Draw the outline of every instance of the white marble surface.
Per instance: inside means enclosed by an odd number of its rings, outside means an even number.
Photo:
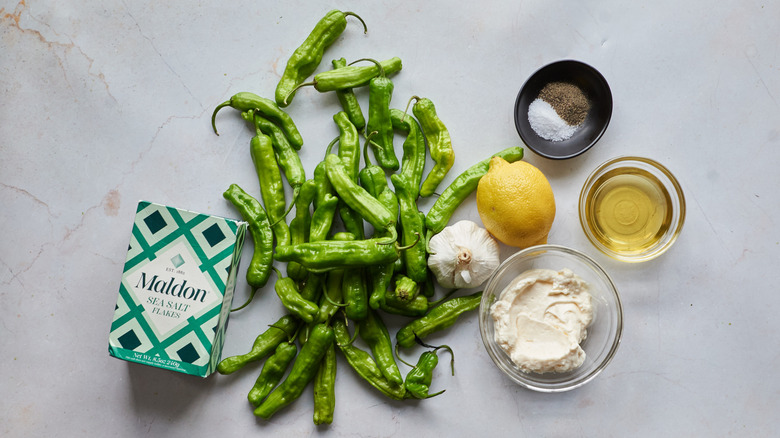
[[[500,436],[768,436],[779,428],[780,380],[773,371],[778,361],[780,295],[778,291],[780,118],[780,5],[770,1],[517,1],[382,3],[237,1],[217,6],[208,2],[0,1],[0,300],[0,436],[249,436],[253,434],[352,436],[473,436],[488,430]],[[107,338],[136,202],[143,199],[215,214],[237,216],[220,194],[233,181],[249,187],[256,181],[247,149],[250,133],[236,113],[220,113],[220,137],[211,132],[209,121],[213,108],[238,90],[271,95],[288,56],[322,14],[333,7],[358,12],[371,29],[365,37],[354,20],[324,59],[401,56],[405,69],[395,77],[395,104],[401,107],[412,93],[431,96],[451,131],[458,158],[449,179],[495,150],[521,143],[511,119],[515,95],[522,82],[541,65],[568,57],[597,67],[610,82],[616,103],[610,128],[594,149],[575,159],[556,163],[527,152],[526,159],[549,175],[559,209],[549,241],[585,250],[603,264],[622,292],[626,327],[619,353],[603,374],[583,388],[558,395],[539,394],[517,387],[494,368],[481,343],[475,313],[440,337],[457,351],[456,376],[439,366],[433,385],[448,392],[427,402],[390,402],[364,384],[342,363],[338,369],[336,418],[329,428],[312,425],[309,389],[297,403],[267,422],[255,420],[245,398],[257,371],[202,379],[115,360],[107,355]],[[617,263],[597,253],[581,232],[575,203],[586,174],[606,159],[625,154],[647,156],[665,163],[681,180],[688,202],[687,222],[678,243],[658,260],[636,265]],[[309,173],[337,132],[330,116],[339,108],[334,96],[302,90],[289,110],[307,140],[301,153]],[[231,317],[224,355],[245,352],[258,332],[281,313],[277,298],[269,288],[245,311]],[[457,213],[456,218],[478,219],[473,197]],[[248,291],[242,279],[237,300]]]

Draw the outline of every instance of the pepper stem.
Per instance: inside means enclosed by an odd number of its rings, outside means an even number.
[[[282,331],[286,334],[288,335],[288,339],[291,339],[291,335],[285,329],[274,324],[270,324],[269,327],[275,328]],[[293,336],[297,336],[298,331],[299,333],[300,325],[296,330],[296,331]]]
[[[394,226],[390,225],[387,230],[391,234],[388,237],[379,239],[377,244],[382,245],[388,245],[396,243],[398,238],[397,231]],[[398,250],[408,249],[408,247],[399,247]]]
[[[395,354],[398,360],[408,366],[412,368],[415,368],[415,365],[411,364],[410,363],[405,361],[400,355],[399,349],[399,345],[400,344],[396,343],[394,348]]]
[[[426,230],[425,241],[425,246],[426,252],[430,255],[434,255],[437,253],[432,252],[430,248],[430,241],[434,234],[432,230],[428,229]]]
[[[370,162],[368,159],[367,150],[366,152],[367,147],[366,147],[369,143],[376,148],[382,151],[386,150],[383,146],[375,142],[370,138],[378,133],[378,131],[373,131],[367,135],[366,138],[366,143],[364,146],[364,152],[366,163],[367,167],[368,166]]]
[[[282,216],[277,221],[272,224],[272,228],[274,226],[286,218],[292,210],[292,209],[295,204],[300,193],[301,186],[299,185],[294,187],[293,188],[293,196],[289,205]]]
[[[370,167],[372,164],[369,157],[368,151],[368,147],[369,143],[371,143],[377,146],[381,147],[375,143],[370,141],[371,137],[374,135],[378,134],[378,131],[372,131],[372,132],[368,134],[365,138],[366,140],[364,144],[363,149],[364,160],[366,164],[366,167]]]
[[[355,331],[352,337],[350,338],[349,343],[350,345],[354,343],[354,342],[357,338],[359,334],[360,325],[358,324],[359,325],[355,325]],[[343,316],[344,314],[345,320],[345,324],[348,328],[349,324],[349,320],[347,318],[346,313],[342,311]]]
[[[294,88],[285,96],[283,100],[284,106],[285,106],[289,105],[288,101],[289,97],[293,95],[297,90],[305,86],[316,86],[317,83],[315,79],[313,81],[302,83],[298,85]]]
[[[379,69],[379,73],[381,77],[386,77],[386,75],[383,67],[380,62],[370,58],[360,58],[350,63],[349,65],[351,65],[361,61],[367,61],[372,62],[377,65],[378,69]]]
[[[253,109],[251,113],[252,119],[252,121],[254,125],[256,134],[257,136],[264,135],[261,130],[257,121],[259,116],[257,114]]]
[[[214,111],[212,115],[211,121],[213,130],[217,136],[219,134],[217,130],[215,121],[217,113],[223,108],[231,105],[231,101],[229,100],[227,101],[222,103],[217,106]]]
[[[447,390],[442,390],[436,393],[430,394],[425,398],[431,398],[439,395],[445,392]]]
[[[364,28],[364,34],[367,34],[367,28],[366,24],[362,18],[360,16],[353,12],[349,11],[346,11],[342,13],[346,16],[352,16],[358,19],[362,24]]]
[[[346,344],[347,345],[336,342],[337,345],[341,347],[344,346],[351,345],[357,338],[359,330],[359,325],[357,325],[355,331],[354,335],[350,338]],[[349,326],[349,321],[345,313],[343,311],[341,312],[344,317],[344,323],[347,330],[347,334],[349,334],[348,328]]]
[[[269,222],[271,227],[275,226],[279,223],[286,219],[286,218],[291,211],[300,193],[300,185],[293,188],[293,198],[288,206],[282,216],[278,218],[272,223]]]
[[[369,143],[375,147],[380,150],[384,150],[384,147],[380,145],[372,140],[368,140]]]
[[[296,339],[304,326],[302,325],[298,325],[293,335],[291,337],[288,333],[288,343],[292,344]]]
[[[413,95],[409,100],[407,103],[406,107],[403,114],[402,120],[405,120],[405,118],[408,112],[409,107],[411,104],[412,100],[414,100],[419,101],[421,98],[419,96]]]
[[[424,347],[430,348],[434,349],[431,351],[435,354],[438,350],[443,348],[449,351],[451,356],[451,364],[452,374],[454,377],[454,353],[452,349],[448,345],[444,344],[438,346],[434,346],[427,344],[420,339],[415,332],[415,339],[416,343]]]
[[[437,346],[436,350],[443,348],[444,348],[449,351],[449,352],[451,356],[451,372],[454,377],[455,370],[454,365],[454,353],[452,349],[447,345],[442,345],[438,347]]]
[[[330,154],[334,145],[340,140],[340,137],[336,137],[329,143],[326,149],[326,156]]]
[[[429,302],[429,309],[431,309],[436,306],[440,304],[447,299],[452,295],[461,289],[453,289],[448,292],[441,298],[438,300]]]
[[[257,291],[257,288],[253,288],[246,302],[240,306],[231,310],[231,312],[235,312],[240,310],[244,308],[253,300],[254,296]]]
[[[398,249],[401,250],[405,250],[409,249],[413,247],[420,242],[421,238],[420,234],[419,232],[415,232],[415,234],[417,237],[417,238],[414,243],[411,244],[406,246],[399,246]]]
[[[332,305],[338,307],[345,307],[349,304],[345,303],[336,303],[329,295],[326,290],[323,296],[324,299]]]

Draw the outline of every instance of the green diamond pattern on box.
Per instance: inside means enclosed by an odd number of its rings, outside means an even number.
[[[130,361],[205,377],[212,373],[219,361],[247,224],[243,222],[174,208],[141,200],[137,209],[109,338],[109,352],[111,356]]]

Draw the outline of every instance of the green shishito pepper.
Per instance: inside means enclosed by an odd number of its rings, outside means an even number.
[[[416,188],[413,181],[399,174],[391,174],[390,179],[393,184],[399,204],[401,231],[401,244],[408,246],[425,237],[425,217],[418,209],[416,201]],[[421,244],[412,246],[401,255],[407,275],[417,282],[424,282],[428,274],[426,245]]]
[[[241,369],[248,364],[257,361],[261,360],[271,354],[279,344],[288,340],[299,326],[300,321],[296,318],[289,314],[283,316],[265,331],[257,336],[249,352],[241,355],[231,356],[221,360],[217,367],[217,371],[221,374],[228,375]]]
[[[252,110],[256,114],[266,118],[279,125],[290,143],[297,151],[303,146],[303,139],[299,131],[292,118],[273,101],[250,92],[239,92],[232,96],[229,100],[222,103],[216,107],[212,115],[212,127],[215,133],[218,134],[216,126],[216,114],[223,108],[229,106],[243,113]]]
[[[320,295],[319,311],[314,320],[315,323],[326,323],[337,312],[340,307],[339,303],[342,301],[343,293],[341,290],[344,273],[344,269],[333,269],[324,274],[319,272],[310,272],[307,280],[300,294],[305,298],[314,297],[316,293]],[[354,240],[354,236],[348,233],[337,233],[333,235],[333,241],[349,241]],[[319,242],[323,240],[312,240],[312,242]]]
[[[394,108],[390,111],[391,121],[394,129],[407,133],[407,136],[403,144],[403,153],[400,172],[399,170],[398,174],[410,183],[411,190],[415,200],[419,194],[426,158],[426,147],[425,140],[418,122],[414,117]]]
[[[422,284],[422,294],[427,297],[430,298],[434,296],[436,291],[435,290],[435,285],[436,283],[435,276],[429,268],[428,273],[426,280]]]
[[[316,319],[316,323],[324,323],[330,320],[340,308],[340,304],[343,300],[343,293],[342,289],[344,270],[340,269],[335,269],[325,274],[323,295],[320,300],[319,313]]]
[[[308,242],[310,237],[310,233],[312,218],[310,207],[316,194],[316,183],[312,178],[304,182],[301,187],[300,193],[295,202],[295,216],[291,221],[289,226],[291,235],[291,244],[293,245]],[[293,262],[287,264],[287,275],[294,280],[301,281],[306,278],[307,271],[299,264]]]
[[[331,343],[325,354],[314,378],[313,393],[314,404],[313,415],[313,421],[315,425],[324,424],[331,424],[333,420],[333,416],[335,408],[335,384],[337,369],[336,355],[334,343]]]
[[[365,268],[345,269],[344,274],[342,289],[343,288],[344,311],[347,317],[355,321],[359,321],[365,319],[368,313],[368,297],[365,272]]]
[[[360,136],[357,128],[350,120],[346,112],[340,111],[332,116],[334,121],[339,130],[338,145],[338,156],[341,160],[349,177],[357,183],[360,167],[360,156],[361,152],[360,145]],[[330,143],[329,148],[335,143]],[[326,155],[330,154],[329,150]]]
[[[348,115],[343,110],[333,115],[333,119],[340,131],[339,137],[330,144],[325,155],[330,155],[330,150],[335,143],[338,142],[338,156],[341,160],[347,175],[355,183],[357,183],[360,166],[360,139],[358,131],[354,124],[350,121]],[[349,206],[345,202],[341,201],[339,207],[339,214],[347,231],[355,235],[358,240],[364,238],[364,226],[362,218]]]
[[[409,317],[421,317],[428,311],[430,304],[427,298],[423,295],[419,295],[410,301],[404,301],[398,298],[396,290],[390,290],[386,292],[384,301],[380,304],[380,308],[387,313]]]
[[[327,92],[361,87],[369,84],[370,80],[380,74],[379,66],[375,65],[369,66],[359,66],[349,65],[349,66],[337,69],[322,72],[315,75],[312,81],[300,84],[298,88],[306,86],[313,86],[318,92]],[[397,56],[389,59],[379,62],[386,76],[397,72],[402,69],[402,61]]]
[[[422,316],[428,311],[430,304],[426,296],[422,295],[419,285],[412,279],[404,275],[398,275],[394,278],[395,284],[395,288],[386,292],[384,301],[381,308],[388,313],[412,317],[418,317]]]
[[[276,103],[283,107],[288,105],[294,97],[294,90],[316,70],[320,63],[326,49],[336,41],[346,28],[347,24],[346,17],[353,16],[360,20],[364,27],[364,33],[367,32],[365,24],[359,16],[351,12],[342,12],[338,10],[331,10],[321,18],[304,41],[293,53],[287,63],[283,74],[276,88],[275,97]]]
[[[279,166],[274,153],[271,139],[258,129],[256,135],[250,140],[250,154],[259,180],[261,195],[273,230],[277,245],[286,245],[290,243],[290,232],[288,224],[284,219],[287,213],[284,186]]]
[[[344,202],[365,220],[371,224],[375,230],[392,231],[392,236],[388,242],[395,242],[395,226],[396,218],[389,209],[355,182],[350,176],[341,159],[336,154],[327,154],[325,161],[325,166],[328,178],[339,197]]]
[[[404,275],[397,275],[395,278],[395,292],[398,300],[402,302],[410,302],[420,295],[420,288],[416,281],[409,277]]]
[[[254,411],[255,415],[267,420],[280,410],[299,398],[305,388],[314,377],[324,356],[334,341],[334,329],[326,324],[318,324],[313,327],[294,362],[286,379],[270,393],[267,397]]]
[[[319,304],[319,312],[315,319],[315,323],[324,323],[330,320],[335,313],[342,307],[343,295],[343,282],[345,269],[333,269],[324,274],[316,274],[325,276],[323,293]],[[346,232],[341,232],[333,235],[333,241],[354,241],[354,235]]]
[[[380,166],[372,164],[368,152],[368,141],[366,141],[363,152],[366,165],[359,173],[360,184],[370,195],[376,198],[391,212],[391,217],[397,217],[399,208],[396,194],[388,187],[386,173]],[[369,279],[368,284],[369,306],[373,309],[379,309],[381,304],[384,300],[384,296],[392,278],[395,263],[381,265],[376,265],[368,268]],[[386,237],[392,235],[390,231],[377,230],[375,237]]]
[[[344,202],[340,200],[338,204],[338,210],[342,223],[347,231],[355,235],[357,238],[362,239],[365,237],[364,232],[364,226],[362,218]]]
[[[366,133],[372,133],[371,141],[376,147],[375,153],[378,164],[384,169],[394,171],[399,169],[400,165],[394,150],[393,138],[394,132],[390,112],[390,103],[395,85],[386,75],[380,63],[372,59],[360,59],[375,63],[380,70],[380,74],[369,81],[369,114],[365,129]]]
[[[442,390],[433,394],[429,393],[431,384],[433,379],[433,372],[438,364],[439,360],[437,353],[438,350],[443,348],[448,350],[453,357],[451,364],[453,376],[454,374],[454,356],[451,348],[447,344],[432,348],[433,350],[423,352],[419,358],[417,364],[413,366],[405,378],[404,385],[410,398],[423,399],[431,398],[441,394],[446,390]]]
[[[293,361],[298,351],[295,342],[282,342],[276,348],[274,353],[266,360],[260,373],[253,386],[246,397],[253,406],[258,406],[277,385],[281,380],[289,365]]]
[[[403,385],[403,378],[397,365],[394,358],[392,342],[387,328],[378,313],[373,310],[369,310],[365,319],[358,322],[358,332],[360,337],[364,340],[371,350],[375,361],[385,379],[392,385]]]
[[[319,307],[314,303],[302,297],[295,281],[288,277],[283,277],[279,271],[274,268],[277,274],[278,278],[274,286],[275,291],[282,304],[290,313],[299,318],[306,324],[313,322],[319,311]]]
[[[350,87],[345,89],[335,91],[338,99],[344,111],[347,115],[349,119],[358,130],[362,130],[365,126],[366,121],[356,95]],[[333,59],[332,64],[335,70],[336,69],[348,67],[345,58]]]
[[[269,120],[257,114],[253,109],[242,113],[242,117],[247,121],[253,124],[255,128],[271,138],[273,148],[276,155],[278,164],[284,173],[288,183],[293,189],[293,203],[297,199],[298,193],[301,187],[306,180],[305,170],[298,152],[292,146],[284,134],[278,126]]]
[[[313,302],[318,302],[322,294],[322,286],[325,274],[308,273],[305,280],[302,283],[300,291],[302,297]]]
[[[430,209],[426,216],[426,225],[428,232],[436,234],[442,231],[447,225],[451,217],[455,210],[469,195],[475,191],[482,176],[486,174],[489,168],[489,163],[491,158],[497,156],[501,157],[510,162],[517,161],[523,158],[523,149],[520,147],[510,147],[499,152],[493,155],[489,158],[476,163],[461,174],[445,189]]]
[[[363,154],[365,165],[359,172],[359,183],[372,197],[379,198],[379,194],[388,188],[387,181],[387,177],[385,171],[379,166],[372,163],[368,151],[369,142],[371,134],[369,134],[368,138],[365,142],[363,148]]]
[[[316,195],[314,201],[314,209],[311,222],[310,237],[310,242],[325,240],[332,226],[339,200],[327,176],[325,162],[321,161],[315,168],[314,173],[314,180],[316,188]]]
[[[379,229],[375,230],[377,237],[386,236],[392,236],[396,235],[395,225],[397,221],[399,212],[399,208],[397,196],[389,187],[387,183],[387,177],[383,168],[371,162],[368,152],[368,144],[370,140],[370,134],[369,137],[365,142],[363,152],[366,165],[359,173],[360,186],[364,188],[367,193],[378,200],[387,210],[391,214],[387,217],[391,220],[391,226],[385,229]]]
[[[264,287],[269,278],[273,261],[273,233],[265,211],[260,203],[236,184],[231,184],[229,188],[223,193],[223,197],[232,203],[238,210],[244,220],[248,222],[254,246],[252,258],[247,269],[246,276],[247,283],[255,290]]]
[[[401,347],[406,348],[413,346],[417,338],[421,339],[430,334],[447,328],[453,325],[463,313],[479,308],[482,295],[481,291],[469,295],[457,297],[446,300],[432,309],[425,315],[403,326],[396,334],[397,345]]]
[[[327,195],[320,204],[313,212],[310,231],[310,242],[314,242],[326,240],[328,234],[332,227],[337,207],[339,203],[339,199],[335,196]]]
[[[420,123],[424,135],[427,140],[431,158],[436,163],[423,182],[420,191],[420,196],[425,197],[432,195],[449,171],[454,163],[454,152],[452,146],[450,133],[444,124],[438,116],[434,104],[430,99],[413,96],[412,99],[416,100],[412,109],[414,115]]]
[[[316,165],[313,173],[313,177],[317,190],[313,205],[315,210],[323,203],[327,197],[335,197],[336,193],[331,184],[327,176],[325,161],[323,160]]]
[[[350,366],[356,371],[359,376],[383,394],[392,399],[401,400],[405,399],[406,391],[404,386],[391,384],[383,375],[376,363],[369,353],[353,345],[352,344],[350,335],[345,321],[340,319],[334,319],[333,326],[337,345]]]
[[[371,274],[369,287],[369,307],[376,310],[383,307],[387,289],[392,279],[393,271],[393,264],[386,265],[379,265],[372,269]]]
[[[335,269],[344,269],[387,264],[391,264],[400,257],[400,251],[406,249],[393,242],[388,243],[386,238],[373,238],[364,240],[346,241],[337,241],[331,240],[311,242],[295,245],[276,246],[275,259],[282,262],[294,261],[301,264],[311,272],[324,272]]]

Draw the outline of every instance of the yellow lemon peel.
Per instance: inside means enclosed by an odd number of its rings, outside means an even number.
[[[506,245],[523,248],[546,243],[555,215],[555,202],[553,192],[548,180],[538,168],[524,161],[508,162],[500,157],[493,157],[490,162],[489,170],[480,180],[476,194],[477,209],[484,226],[494,237]]]

